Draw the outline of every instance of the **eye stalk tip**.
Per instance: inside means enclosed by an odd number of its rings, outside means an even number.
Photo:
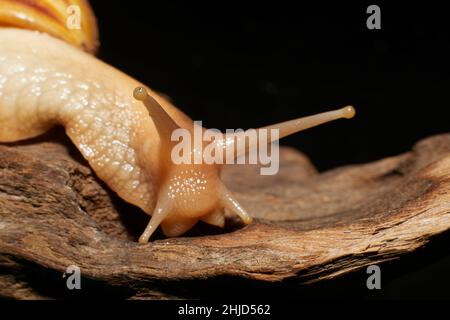
[[[349,105],[341,109],[342,111],[343,117],[347,119],[350,119],[354,117],[356,112],[355,111],[354,107]]]
[[[147,90],[143,87],[136,87],[133,93],[134,98],[137,100],[144,101],[148,95]]]

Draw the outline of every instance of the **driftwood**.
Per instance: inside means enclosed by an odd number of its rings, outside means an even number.
[[[148,219],[140,210],[124,202],[112,193],[96,177],[65,137],[59,142],[45,142],[46,138],[19,145],[0,146],[0,296],[12,298],[54,298],[71,296],[139,298],[195,298],[221,296],[269,296],[278,294],[284,285],[305,286],[354,272],[371,265],[393,260],[422,247],[437,235],[450,229],[450,133],[420,141],[411,152],[368,164],[347,166],[319,174],[305,156],[289,148],[282,148],[280,173],[275,176],[259,176],[257,167],[235,166],[225,169],[224,180],[256,219],[250,226],[242,226],[237,218],[229,217],[224,231],[201,223],[184,237],[167,239],[160,234],[149,245],[139,245],[136,241]],[[82,276],[82,290],[68,291],[63,275],[69,265],[79,265]]]

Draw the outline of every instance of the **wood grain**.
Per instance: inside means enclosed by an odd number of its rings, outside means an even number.
[[[255,218],[254,224],[243,227],[235,217],[228,217],[226,228],[222,230],[201,223],[184,237],[167,239],[158,233],[154,241],[146,245],[139,245],[136,240],[149,218],[140,210],[122,201],[97,179],[90,168],[66,139],[41,138],[25,143],[0,147],[0,296],[21,299],[65,297],[69,294],[62,276],[68,266],[74,264],[81,268],[84,296],[101,296],[131,298],[186,298],[213,297],[230,288],[240,288],[247,294],[253,294],[263,287],[280,286],[287,282],[305,286],[355,272],[371,264],[394,260],[422,247],[436,236],[450,229],[450,134],[444,134],[420,141],[410,152],[367,164],[346,166],[319,174],[307,158],[293,149],[282,148],[280,173],[275,176],[260,176],[255,166],[234,166],[225,169],[224,180]],[[62,132],[56,131],[52,135],[63,136]]]

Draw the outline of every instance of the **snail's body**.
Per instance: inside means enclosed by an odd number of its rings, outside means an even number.
[[[159,183],[159,160],[160,138],[152,120],[148,115],[148,111],[142,103],[133,98],[132,91],[142,84],[112,67],[62,41],[45,34],[23,30],[6,28],[0,30],[0,142],[11,142],[34,137],[43,133],[56,124],[64,126],[68,135],[101,179],[122,198],[146,211],[153,210]],[[153,93],[174,121],[183,128],[192,123],[189,118],[162,98]]]
[[[170,152],[174,144],[170,136],[174,129],[184,128],[194,132],[192,120],[168,102],[134,79],[88,54],[56,38],[74,38],[73,43],[90,51],[95,51],[96,39],[96,28],[93,16],[88,14],[82,25],[87,34],[77,33],[73,36],[69,30],[53,27],[46,29],[46,19],[41,18],[42,10],[36,10],[26,14],[35,14],[36,30],[56,30],[52,36],[34,31],[5,28],[0,28],[0,142],[11,142],[34,137],[43,133],[55,125],[62,125],[70,138],[99,177],[123,199],[139,207],[152,217],[139,242],[145,243],[160,224],[164,233],[169,236],[176,236],[188,231],[199,219],[217,226],[224,226],[224,209],[228,209],[239,215],[246,224],[252,219],[233,197],[220,180],[221,164],[176,164],[172,161]],[[273,129],[279,129],[279,138],[339,118],[351,118],[355,112],[352,106],[267,127]],[[32,5],[18,0],[0,0],[0,26],[3,12],[7,12],[9,26],[17,18],[23,26],[22,15],[9,14]],[[231,140],[227,139],[211,142],[224,149],[235,151],[237,141],[243,141],[245,135],[237,135]],[[60,14],[67,2],[41,0]],[[83,10],[90,10],[85,0],[76,0],[83,5]],[[192,157],[198,151],[194,149],[189,152]]]

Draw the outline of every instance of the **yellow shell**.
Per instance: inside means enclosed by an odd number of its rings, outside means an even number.
[[[0,0],[0,26],[12,27],[39,31],[44,32],[61,39],[87,52],[94,54],[97,50],[99,45],[98,38],[98,30],[95,16],[87,0]]]

